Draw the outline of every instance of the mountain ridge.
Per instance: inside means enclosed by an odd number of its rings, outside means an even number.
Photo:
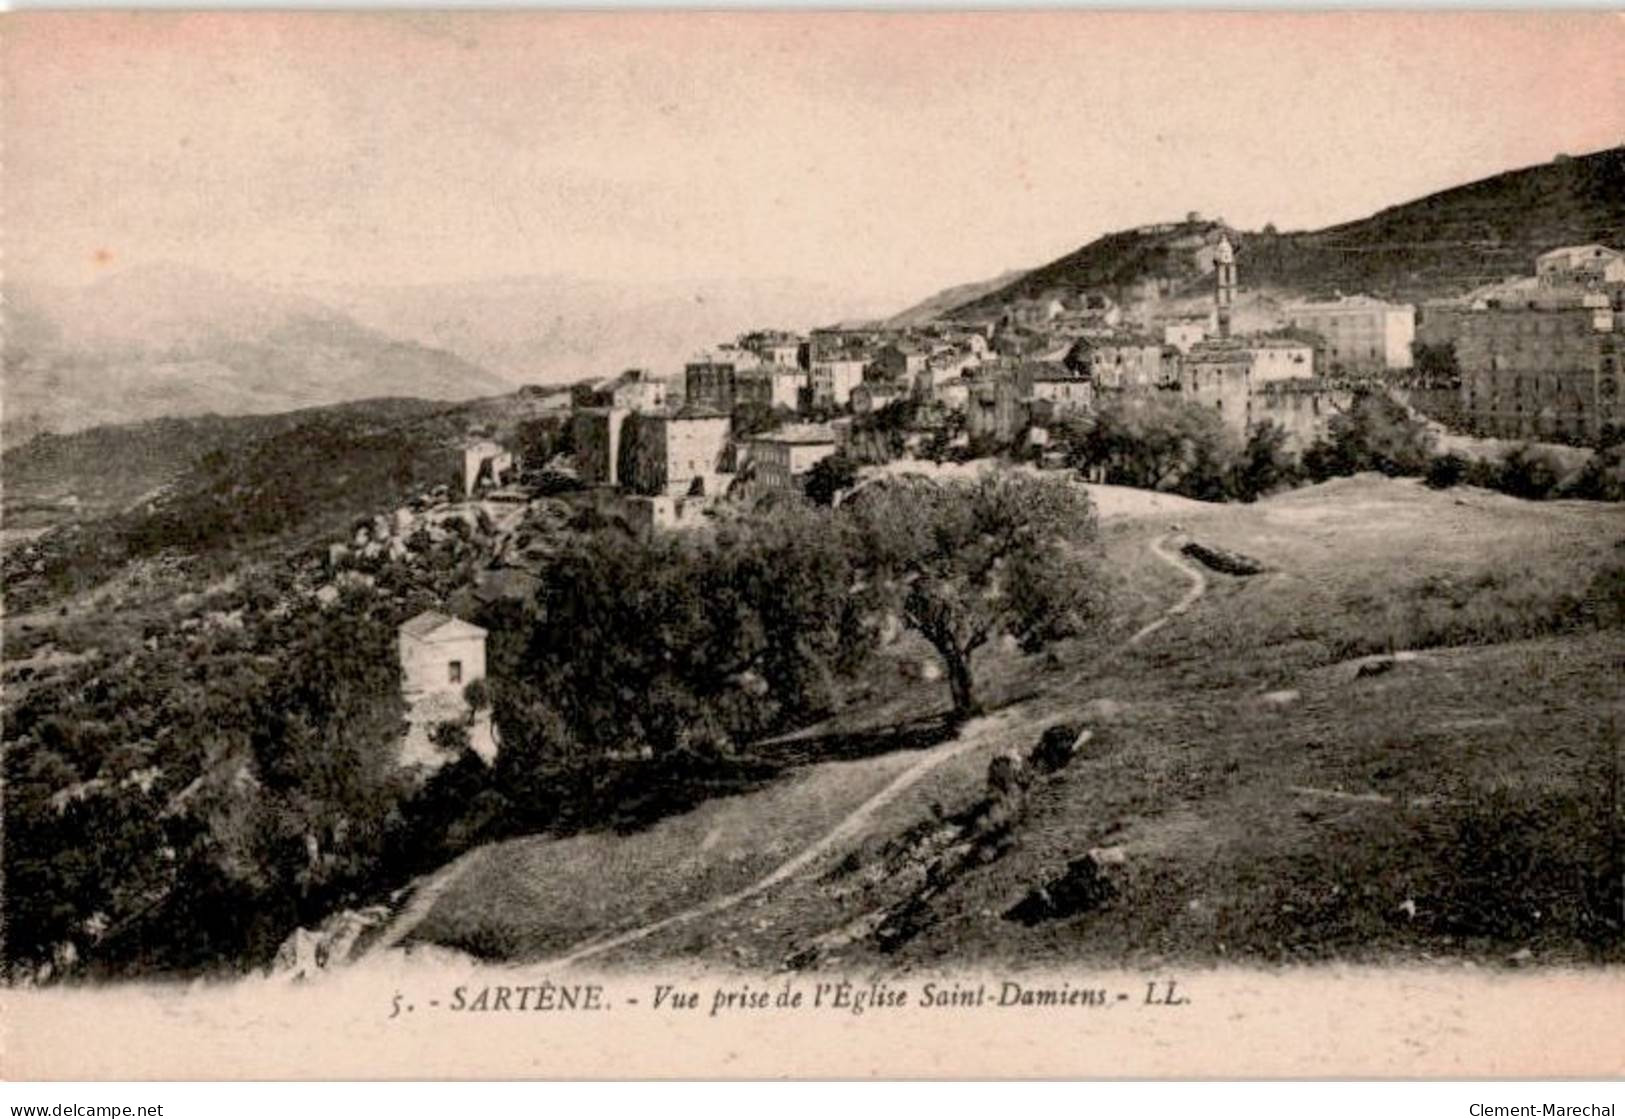
[[[375,331],[320,300],[268,289],[223,275],[171,266],[149,266],[117,273],[81,290],[11,283],[5,291],[5,446],[17,446],[38,432],[73,432],[105,424],[199,415],[264,415],[376,397],[409,397],[455,400],[511,391],[513,383],[453,353]]]
[[[1559,245],[1594,242],[1625,244],[1625,145],[1499,173],[1378,210],[1370,216],[1307,232],[1239,231],[1216,219],[1194,218],[1107,233],[996,288],[956,304],[939,317],[993,316],[1018,300],[1107,288],[1121,299],[1193,295],[1205,281],[1206,271],[1178,246],[1182,239],[1198,236],[1211,241],[1221,231],[1233,240],[1242,288],[1277,288],[1304,296],[1357,291],[1410,302],[1456,294],[1515,274],[1532,274],[1534,257]]]

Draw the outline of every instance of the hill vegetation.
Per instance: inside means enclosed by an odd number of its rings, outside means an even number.
[[[57,514],[31,518],[42,525],[69,519],[121,512],[144,496],[153,496],[211,453],[232,453],[316,419],[318,415],[368,417],[375,421],[405,420],[446,409],[444,405],[422,400],[383,399],[265,415],[167,417],[130,424],[104,425],[66,434],[45,433],[7,449],[0,458],[0,471],[6,482],[7,519],[13,526],[31,521],[28,514]]]
[[[1012,514],[1065,507],[1082,515],[1066,530],[1075,541],[1092,532],[1086,497],[1065,481],[1021,475],[988,489],[980,504],[1003,511],[1007,534],[981,559],[934,564],[895,538],[877,554],[858,515],[814,508],[766,510],[734,519],[701,536],[630,537],[613,528],[553,524],[533,599],[493,603],[477,616],[491,633],[491,676],[477,686],[503,736],[494,769],[468,755],[420,786],[393,764],[404,717],[394,636],[400,622],[447,591],[438,574],[468,577],[465,533],[450,534],[411,567],[386,566],[329,600],[295,592],[289,568],[274,566],[189,596],[210,605],[204,626],[153,618],[140,640],[114,641],[12,699],[5,726],[8,824],[5,864],[9,963],[25,975],[44,967],[81,975],[226,970],[264,963],[288,931],[337,907],[369,901],[476,841],[516,833],[638,826],[721,791],[739,791],[783,769],[785,760],[751,753],[751,742],[826,714],[880,643],[888,609],[936,643],[939,626],[975,626],[970,652],[1023,614],[1031,599],[1000,585],[1038,566],[1083,581],[1086,554],[1055,564],[1048,537],[1063,526],[1025,531],[1009,524]],[[387,488],[411,468],[361,432],[346,432],[350,466]],[[205,504],[168,527],[209,539],[278,531],[280,523],[219,522],[220,507]],[[321,424],[264,441],[260,454],[286,458],[323,445]],[[963,513],[944,500],[914,522],[930,536],[963,537]],[[297,485],[278,492],[288,503],[327,496]],[[283,504],[261,499],[253,516],[278,516]],[[1021,633],[1032,644],[1053,636],[1053,627]],[[907,582],[862,573],[908,569]],[[224,486],[230,479],[205,462],[199,470]],[[941,656],[969,656],[963,640]]]
[[[1609,685],[1620,638],[1621,510],[1578,503],[1531,503],[1482,491],[1432,492],[1417,482],[1363,474],[1241,505],[1179,507],[1104,523],[1102,579],[1120,611],[1143,592],[1164,610],[1178,591],[1158,582],[1146,549],[1178,524],[1193,539],[1264,561],[1264,575],[1206,574],[1207,594],[1145,641],[1125,645],[1122,627],[1103,626],[1034,659],[1006,645],[983,651],[989,716],[966,724],[938,750],[965,750],[875,816],[825,859],[751,903],[676,925],[596,958],[611,966],[680,960],[759,968],[1166,966],[1168,962],[1287,964],[1332,960],[1423,965],[1458,962],[1616,963],[1625,949],[1619,884],[1618,753],[1606,727],[1619,710]],[[762,849],[782,835],[809,840],[831,826],[894,772],[882,757],[826,753],[835,742],[897,743],[891,731],[941,704],[940,687],[898,675],[805,743],[810,763],[794,778],[623,837],[524,837],[481,851],[417,927],[415,937],[508,962],[535,961],[678,911],[773,868]],[[1033,772],[1000,831],[963,857],[970,822],[985,818],[998,764],[1059,732],[1070,742],[1083,729],[1093,734],[1074,761],[1052,774]]]
[[[1205,282],[1188,246],[1193,238],[1215,238],[1223,228],[1234,243],[1243,288],[1273,288],[1285,293],[1328,294],[1336,289],[1412,301],[1450,295],[1512,275],[1532,273],[1535,256],[1559,245],[1594,242],[1625,244],[1625,146],[1504,173],[1383,210],[1369,217],[1311,232],[1233,231],[1211,221],[1178,222],[1165,227],[1111,233],[995,289],[959,303],[944,315],[975,317],[993,314],[1014,302],[1056,292],[1109,291],[1125,299],[1132,288],[1147,281],[1164,281],[1171,294],[1195,294]]]
[[[524,399],[511,396],[453,405],[417,400],[373,400],[265,417],[206,417],[104,427],[64,436],[42,435],[4,455],[8,527],[29,523],[50,531],[28,546],[9,549],[4,558],[8,606],[29,610],[97,585],[132,561],[160,558],[226,571],[247,556],[291,555],[321,539],[343,539],[356,521],[395,508],[415,492],[451,482],[460,475],[456,447],[472,432],[512,437],[527,418]]]

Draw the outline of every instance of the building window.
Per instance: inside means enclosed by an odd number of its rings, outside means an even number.
[[[462,665],[460,661],[453,660],[448,663],[448,683],[455,685],[462,682]]]

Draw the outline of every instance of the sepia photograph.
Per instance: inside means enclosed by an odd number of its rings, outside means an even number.
[[[1625,18],[1619,12],[616,11],[11,12],[1,18],[0,396],[0,1077],[10,1080],[1625,1077]]]

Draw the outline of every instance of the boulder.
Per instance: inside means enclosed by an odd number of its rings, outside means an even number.
[[[294,930],[280,945],[269,969],[270,974],[293,979],[303,979],[315,974],[320,967],[315,954],[319,938],[313,933],[301,927]]]
[[[314,930],[297,928],[282,942],[270,966],[269,974],[295,980],[312,978],[322,970],[349,962],[358,955],[357,948],[364,940],[387,925],[391,913],[387,906],[374,905],[357,910],[342,910],[328,917]]]
[[[1031,927],[1047,921],[1079,915],[1100,908],[1118,894],[1117,886],[1102,873],[1101,865],[1091,854],[1070,862],[1064,874],[1050,882],[1036,887],[1005,913],[1005,918]]]
[[[1072,724],[1057,724],[1046,729],[1027,760],[1032,769],[1041,773],[1054,773],[1070,764],[1087,737],[1087,732]]]
[[[1420,653],[1406,650],[1386,655],[1378,655],[1362,658],[1355,662],[1354,679],[1368,678],[1386,674],[1403,665],[1417,664],[1423,660]]]

